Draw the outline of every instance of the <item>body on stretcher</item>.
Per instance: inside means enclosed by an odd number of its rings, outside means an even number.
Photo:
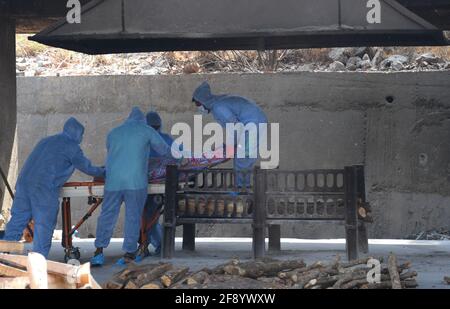
[[[86,197],[90,197],[103,198],[104,194],[104,183],[100,182],[69,182],[64,185],[60,192],[60,198]],[[164,194],[165,188],[165,183],[158,183],[156,184],[149,184],[148,189],[148,194]]]
[[[79,227],[91,217],[94,212],[101,204],[103,200],[105,190],[104,188],[105,184],[103,179],[94,179],[93,181],[83,182],[67,182],[60,191],[62,220],[62,228],[63,232],[62,239],[62,245],[65,251],[65,262],[73,259],[79,260],[80,256],[79,248],[73,247],[72,242],[72,237]],[[160,210],[164,203],[165,183],[164,183],[167,165],[178,163],[176,160],[151,159],[149,162],[149,177],[148,194],[153,196],[157,195],[161,196],[161,206],[151,218],[147,217],[143,214],[142,224],[139,243],[139,250],[145,249],[148,244],[147,233],[158,220],[161,213]],[[77,198],[80,197],[87,197],[89,206],[91,206],[84,216],[73,227],[71,219],[71,198]],[[213,155],[212,158],[191,159],[185,168],[206,169],[216,166],[229,160],[226,158],[215,158]],[[224,151],[219,149],[216,153],[221,153]]]

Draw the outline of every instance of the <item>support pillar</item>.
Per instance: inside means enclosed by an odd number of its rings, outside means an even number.
[[[6,16],[1,16],[0,19],[0,166],[3,170],[5,174],[8,174],[9,170],[15,134],[17,109],[16,102],[16,74],[15,33],[15,20]],[[9,211],[11,199],[3,181],[0,181],[0,211],[5,214]],[[3,209],[4,202],[6,202],[5,208]]]

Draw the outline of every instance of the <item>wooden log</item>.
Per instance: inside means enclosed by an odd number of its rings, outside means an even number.
[[[15,278],[0,278],[0,289],[25,289],[29,287],[30,283],[30,279],[27,277],[19,277]]]
[[[290,279],[294,281],[295,282],[298,280],[296,279],[295,280],[292,278],[297,278],[301,273],[307,272],[314,269],[318,268],[322,268],[325,266],[322,262],[318,261],[320,262],[316,262],[308,266],[292,270],[293,271],[283,272],[279,272],[278,277],[282,279]]]
[[[172,268],[171,264],[165,263],[167,264],[162,264],[158,266],[153,268],[149,271],[144,273],[139,274],[136,279],[135,282],[138,287],[141,287],[146,284],[150,283],[155,280],[160,278],[164,273],[168,271]]]
[[[406,280],[401,282],[402,286],[402,288],[404,288],[409,289],[418,287],[418,284],[416,280],[414,279],[408,279]]]
[[[268,263],[261,261],[255,261],[243,263],[236,265],[229,265],[224,267],[225,273],[232,275],[237,275],[250,278],[255,279],[259,277],[269,277],[276,276],[280,272],[287,270],[291,270],[304,267],[307,265],[301,260],[299,261],[273,261]]]
[[[362,258],[354,260],[344,263],[340,263],[339,266],[341,268],[347,268],[352,267],[363,264],[366,265],[370,259],[373,259],[373,257],[364,257],[366,258]],[[382,262],[382,259],[381,258],[377,259],[381,262]]]
[[[235,259],[234,259],[224,264],[219,265],[212,269],[206,271],[210,274],[214,274],[218,275],[226,273],[225,272],[224,268],[229,265],[235,265],[235,266],[239,264],[239,260]]]
[[[367,212],[365,208],[363,207],[359,207],[358,210],[358,214],[361,218],[365,219],[367,216]]]
[[[409,261],[402,264],[397,267],[399,273],[401,273],[406,270],[410,268],[411,268],[411,261],[410,263]],[[389,270],[387,266],[383,267],[382,268],[381,273],[384,274],[389,274]]]
[[[132,280],[130,280],[125,284],[124,289],[139,289],[138,285]]]
[[[217,289],[222,290],[237,289],[241,290],[242,289],[248,289],[250,286],[253,289],[270,289],[274,288],[272,283],[266,283],[262,281],[245,277],[225,275],[221,275],[215,276],[210,277],[206,280],[204,284],[198,285],[188,286],[188,288],[197,289]]]
[[[330,287],[334,289],[337,289],[352,288],[352,283],[351,285],[350,282],[364,279],[365,281],[367,277],[367,271],[365,270],[356,270],[352,272],[347,272],[332,276],[320,279],[317,283],[318,284],[325,287]],[[348,287],[343,285],[348,284]],[[354,283],[353,284],[356,284],[356,282]]]
[[[291,284],[287,284],[286,281],[277,277],[271,277],[273,278],[267,277],[261,277],[257,279],[257,280],[266,284],[268,284],[270,285],[274,288],[278,288]]]
[[[139,275],[146,272],[162,264],[152,264],[140,265],[133,263],[131,263],[127,268],[119,272],[112,277],[116,279],[125,281],[132,278],[136,278]]]
[[[366,289],[392,289],[392,282],[390,281],[383,281],[379,283],[370,283],[363,287]],[[402,288],[416,288],[418,285],[416,281],[417,280],[404,280],[406,281],[402,281],[401,284]]]
[[[160,280],[164,287],[169,287],[184,278],[187,274],[190,268],[186,267],[181,267],[183,268],[177,268],[168,272],[161,277]]]
[[[389,273],[391,280],[392,285],[392,289],[400,289],[402,288],[400,279],[399,272],[397,266],[397,259],[395,255],[394,254],[390,254],[388,258],[388,267]]]
[[[186,284],[190,286],[198,284],[204,284],[209,275],[207,272],[203,271],[199,271],[186,279]]]
[[[341,285],[341,289],[353,289],[359,286],[361,286],[368,283],[366,278],[361,279],[353,280]]]
[[[401,274],[400,275],[400,280],[403,281],[408,279],[417,277],[417,275],[418,275],[416,271],[408,271],[408,272]]]
[[[28,275],[28,273],[26,271],[10,266],[0,263],[0,276],[5,277],[27,277]]]
[[[24,247],[24,243],[22,242],[8,241],[0,240],[0,252],[12,253],[17,254],[23,254],[25,250]]]
[[[297,277],[294,285],[293,288],[303,289],[304,288],[306,284],[308,284],[311,280],[316,279],[320,276],[321,272],[321,270],[319,269],[315,269],[302,273],[301,274],[301,275]]]
[[[77,285],[75,283],[71,283],[67,281],[67,278],[57,275],[52,274],[48,274],[47,276],[48,284],[48,288],[51,289],[76,289]]]
[[[125,283],[126,282],[119,282],[112,280],[110,280],[110,281],[106,283],[105,288],[108,289],[122,289],[124,287]]]
[[[160,281],[156,280],[152,282],[145,285],[140,288],[141,289],[163,289],[164,287],[162,283]]]
[[[47,265],[45,257],[38,253],[32,252],[28,254],[28,258],[27,271],[29,276],[30,284],[30,289],[48,289]]]

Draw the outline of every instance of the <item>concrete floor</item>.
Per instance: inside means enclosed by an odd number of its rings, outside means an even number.
[[[450,241],[422,241],[400,240],[370,240],[370,256],[386,258],[391,251],[398,256],[399,262],[412,261],[412,269],[418,272],[418,278],[419,288],[429,288],[450,289],[450,285],[446,285],[443,281],[443,276],[450,276]],[[242,260],[251,259],[251,238],[196,238],[196,252],[181,252],[181,239],[176,238],[176,256],[171,262],[176,265],[182,265],[189,266],[193,271],[206,267],[212,267],[237,257]],[[282,239],[282,251],[277,253],[269,253],[270,258],[288,259],[301,258],[308,264],[318,260],[325,261],[331,261],[336,254],[340,254],[345,260],[345,239],[317,240]],[[101,283],[108,281],[114,273],[118,272],[122,267],[113,264],[124,254],[121,250],[122,239],[113,239],[109,248],[105,250],[106,264],[103,268],[93,268],[92,272],[95,278]],[[74,241],[74,245],[80,247],[82,263],[87,262],[92,255],[94,250],[93,239],[79,239]],[[56,261],[63,261],[64,254],[59,241],[54,241],[49,258]],[[160,260],[156,257],[148,257],[142,263],[154,263]]]

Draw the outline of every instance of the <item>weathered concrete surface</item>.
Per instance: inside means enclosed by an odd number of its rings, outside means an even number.
[[[14,181],[15,176],[14,169],[17,164],[12,164],[10,169],[10,161],[13,148],[16,125],[16,88],[15,57],[15,21],[2,16],[0,19],[0,166],[8,176],[9,180]],[[0,206],[3,204],[1,200],[5,200],[5,205],[10,205],[10,197],[2,180],[0,180]],[[1,213],[8,214],[8,209],[4,209]],[[0,223],[0,229],[2,224]]]
[[[409,260],[412,264],[412,269],[418,273],[417,281],[420,289],[436,288],[441,289],[450,289],[450,285],[443,283],[443,277],[450,275],[449,263],[450,257],[450,241],[444,241],[375,240],[369,240],[370,256],[377,258],[383,257],[386,263],[387,256],[392,252],[398,256],[399,264]],[[243,261],[251,259],[252,246],[250,238],[201,238],[196,240],[197,251],[193,252],[181,251],[181,239],[176,238],[175,258],[169,261],[175,265],[188,266],[192,272],[207,267],[212,268],[233,259],[237,258]],[[331,262],[338,253],[345,261],[345,239],[321,240],[281,239],[282,252],[269,253],[270,257],[280,259],[303,259],[308,265],[318,261]],[[113,239],[110,246],[105,252],[106,262],[103,268],[92,268],[93,275],[98,282],[102,284],[110,280],[112,276],[123,268],[114,264],[123,254],[121,247],[123,239]],[[74,245],[80,247],[81,253],[81,263],[88,262],[94,251],[93,240],[75,240]],[[63,261],[64,253],[59,242],[54,241],[49,258],[58,261]],[[159,257],[149,257],[141,263],[154,263],[159,261]]]
[[[20,166],[39,138],[58,132],[68,116],[75,116],[86,125],[86,135],[82,147],[95,164],[103,164],[105,153],[105,138],[108,131],[126,118],[132,106],[136,105],[145,110],[154,109],[160,112],[165,122],[165,129],[180,121],[192,124],[195,108],[191,102],[192,92],[201,81],[207,79],[216,93],[234,93],[253,98],[266,111],[270,122],[280,122],[280,169],[339,168],[353,164],[365,164],[368,198],[374,206],[376,224],[371,227],[371,236],[396,238],[429,227],[448,227],[450,223],[450,183],[448,175],[450,164],[450,121],[436,122],[433,114],[450,110],[450,71],[440,72],[398,73],[297,73],[275,74],[231,74],[176,76],[126,76],[39,78],[18,78],[18,129]],[[309,224],[285,224],[282,231],[284,237],[343,237],[343,226]],[[250,236],[250,226],[235,227],[225,226],[201,226],[198,234],[208,236]],[[95,217],[80,230],[81,235],[95,234]],[[74,201],[74,217],[79,217],[86,208],[85,201]],[[423,117],[425,125],[419,130],[412,130]],[[115,235],[121,235],[121,223]],[[87,179],[77,174],[74,179]]]

